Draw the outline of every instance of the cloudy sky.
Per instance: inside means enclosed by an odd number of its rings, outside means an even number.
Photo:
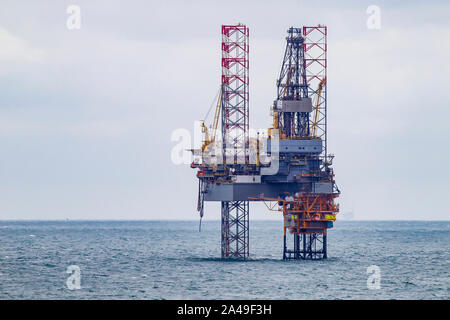
[[[449,219],[450,171],[449,167],[450,103],[448,88],[450,45],[450,3],[443,1],[412,2],[368,1],[241,1],[3,1],[0,8],[0,219],[196,219],[197,182],[194,171],[187,165],[176,165],[171,162],[172,132],[180,127],[193,131],[194,121],[203,118],[215,96],[220,82],[220,24],[246,23],[250,28],[251,64],[250,119],[252,128],[266,128],[270,125],[269,106],[275,95],[275,82],[280,66],[285,43],[284,37],[288,26],[327,24],[329,33],[328,59],[329,152],[336,154],[334,165],[337,182],[342,192],[340,199],[341,212],[353,211],[356,219]],[[67,29],[67,7],[73,4],[81,8],[81,29]],[[367,28],[367,7],[375,4],[381,9],[381,28],[377,30]],[[251,217],[255,219],[280,219],[260,205],[251,207]],[[219,203],[208,203],[205,218],[219,219]]]

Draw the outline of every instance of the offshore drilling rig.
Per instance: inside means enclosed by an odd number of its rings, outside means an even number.
[[[221,84],[213,120],[209,127],[201,121],[203,137],[201,148],[192,150],[194,157],[191,167],[196,168],[199,181],[198,200],[198,210],[201,218],[204,212],[204,201],[221,201],[221,258],[247,258],[249,254],[249,201],[263,201],[270,210],[282,212],[283,218],[283,259],[327,259],[327,229],[332,228],[340,206],[334,202],[340,192],[335,183],[332,165],[333,155],[327,153],[327,27],[322,25],[288,29],[283,61],[277,83],[277,96],[270,109],[273,120],[272,127],[251,137],[249,123],[249,28],[243,24],[222,26],[222,69]],[[221,139],[215,137],[221,120]]]

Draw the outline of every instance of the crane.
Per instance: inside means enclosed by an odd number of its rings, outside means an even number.
[[[214,143],[215,141],[218,124],[220,115],[221,107],[221,97],[222,95],[220,90],[220,92],[217,100],[216,107],[213,122],[211,126],[211,137],[209,137],[209,131],[206,125],[205,124],[205,120],[202,121],[201,124],[202,133],[204,134],[204,138],[201,150],[203,153],[209,145]]]
[[[314,110],[314,114],[313,118],[314,118],[312,126],[312,136],[316,136],[316,130],[317,132],[319,109],[321,96],[323,88],[324,85],[326,81],[326,77],[324,77],[320,82],[318,86],[317,97],[315,108]]]

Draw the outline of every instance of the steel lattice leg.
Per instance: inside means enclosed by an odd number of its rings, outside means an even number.
[[[292,249],[288,249],[286,241],[286,236],[284,236],[283,243],[284,241],[283,259],[288,260],[293,259],[297,260],[301,259],[304,260],[327,259],[327,253],[326,232],[324,233],[310,233],[294,234],[291,236],[293,239],[293,245]]]
[[[222,235],[221,240],[221,254],[222,258],[228,258],[232,257],[239,258],[248,258],[249,254],[249,201],[221,201],[221,231]]]

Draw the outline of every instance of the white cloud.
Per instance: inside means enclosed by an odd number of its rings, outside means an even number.
[[[25,62],[39,62],[45,60],[45,53],[42,49],[35,48],[25,40],[19,37],[13,35],[1,26],[0,28],[0,62],[7,62],[5,63],[18,62],[22,63]]]

